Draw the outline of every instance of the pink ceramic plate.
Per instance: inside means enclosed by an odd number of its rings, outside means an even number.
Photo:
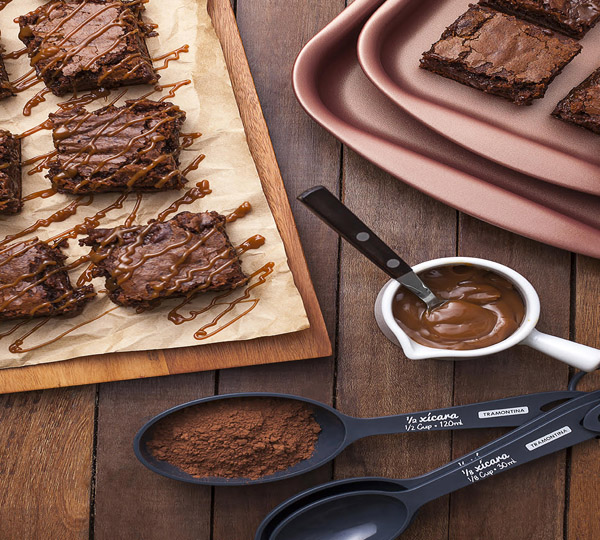
[[[390,102],[368,80],[360,68],[356,54],[358,35],[365,22],[384,0],[357,0],[313,39],[301,52],[295,65],[293,77],[294,87],[300,103],[315,120],[352,149],[404,182],[457,209],[500,227],[555,246],[600,258],[600,198],[546,183],[502,167],[460,147],[434,132]]]
[[[555,106],[569,91],[600,65],[600,27],[593,29],[581,42],[583,50],[551,84],[544,98],[529,106],[518,106],[498,97],[489,95],[419,68],[420,55],[437,41],[445,28],[467,9],[470,0],[387,0],[364,25],[358,44],[359,60],[366,74],[377,87],[405,110],[441,134],[483,156],[522,172],[555,184],[598,195],[600,191],[600,136],[578,127],[567,124],[550,116]]]

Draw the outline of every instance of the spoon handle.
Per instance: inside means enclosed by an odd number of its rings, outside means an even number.
[[[415,510],[427,502],[505,471],[547,455],[596,437],[600,434],[600,390],[570,401],[535,419],[493,442],[454,461],[452,468],[445,467],[440,474],[427,475],[420,484],[398,496]]]
[[[323,186],[315,186],[297,197],[302,202],[324,222],[392,278],[397,279],[412,271],[411,267],[404,261],[368,227],[327,189]]]
[[[538,416],[558,402],[574,398],[583,394],[576,391],[556,391],[529,394],[465,405],[376,418],[346,418],[348,444],[366,436],[399,433],[416,432],[520,426]]]

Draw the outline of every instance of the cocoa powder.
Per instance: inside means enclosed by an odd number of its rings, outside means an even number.
[[[313,455],[321,428],[314,418],[313,411],[309,404],[281,399],[256,397],[252,398],[228,399],[205,403],[183,409],[158,422],[146,447],[156,459],[168,462],[194,477],[203,478],[209,477],[257,479],[291,467]]]

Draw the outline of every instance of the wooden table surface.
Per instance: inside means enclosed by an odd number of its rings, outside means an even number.
[[[355,253],[295,202],[293,208],[321,305],[336,349],[334,357],[257,367],[0,396],[0,540],[58,540],[81,539],[112,540],[251,540],[257,524],[274,505],[300,490],[334,478],[369,475],[404,477],[423,473],[494,438],[500,431],[454,432],[379,437],[355,443],[332,464],[298,479],[257,487],[214,489],[185,485],[154,475],[138,463],[132,451],[132,436],[149,417],[173,405],[211,394],[244,391],[285,391],[332,404],[345,413],[362,416],[392,414],[498,398],[525,392],[565,389],[570,371],[565,365],[521,347],[481,361],[408,361],[378,330],[371,310],[377,293],[386,280],[382,273]],[[344,8],[344,0],[237,0],[235,12],[290,198],[318,182],[343,195],[345,201],[411,263],[437,257],[459,254],[495,259],[523,273],[539,290],[543,307],[540,329],[600,347],[600,262],[536,243],[490,226],[444,206],[388,176],[340,144],[311,121],[296,102],[290,84],[291,66],[302,45]],[[403,539],[600,540],[600,443],[594,440],[565,452],[552,455],[441,499],[425,507]],[[587,390],[599,387],[600,377],[594,374],[586,383]]]

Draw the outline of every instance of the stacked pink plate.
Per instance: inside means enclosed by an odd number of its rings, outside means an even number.
[[[468,8],[468,0],[357,0],[308,43],[298,57],[294,71],[294,87],[300,103],[315,120],[352,149],[404,182],[457,209],[507,230],[568,250],[600,258],[600,136],[558,121],[549,115],[555,104],[597,67],[600,45],[588,36],[581,41],[583,51],[550,86],[545,98],[529,107],[521,107],[419,69],[419,58],[439,37],[446,26]]]

